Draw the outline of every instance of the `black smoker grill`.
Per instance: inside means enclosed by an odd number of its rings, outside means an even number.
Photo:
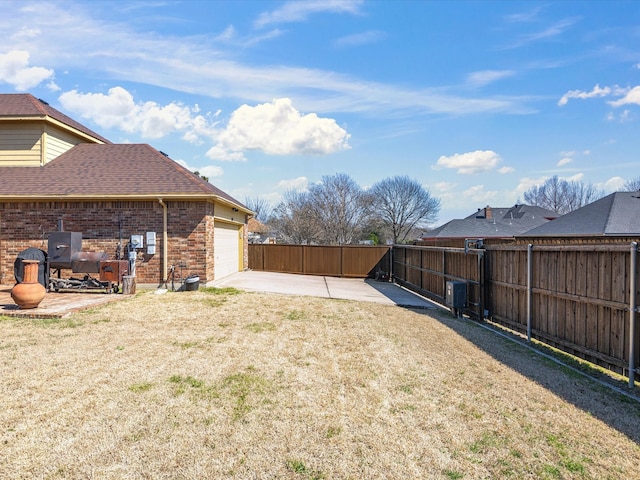
[[[58,231],[49,233],[48,242],[49,290],[57,291],[71,289],[75,290],[104,289],[109,293],[117,293],[123,276],[128,273],[128,261],[114,260],[109,260],[107,254],[103,252],[82,252],[82,232],[62,232]],[[74,273],[84,274],[83,278],[73,278],[65,279],[61,278],[61,269],[69,269]],[[98,280],[90,274],[99,274]],[[53,275],[55,269],[56,276]]]

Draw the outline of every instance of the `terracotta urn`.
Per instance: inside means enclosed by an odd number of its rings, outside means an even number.
[[[11,296],[15,303],[22,309],[27,309],[36,308],[46,295],[46,290],[44,286],[38,282],[39,260],[28,260],[22,259],[24,269],[23,276],[23,282],[16,284],[11,291]]]

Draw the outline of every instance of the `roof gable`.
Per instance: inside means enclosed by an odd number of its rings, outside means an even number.
[[[522,235],[528,237],[551,236],[577,236],[640,235],[640,192],[616,192],[593,202],[581,208],[566,214],[551,222],[531,230]]]
[[[34,97],[32,94],[0,94],[0,120],[7,119],[15,120],[16,118],[37,120],[49,117],[67,126],[104,143],[111,143],[110,141],[76,121],[52,107],[47,103]]]
[[[106,196],[158,196],[217,197],[248,211],[240,202],[147,144],[79,144],[50,162],[40,167],[2,167],[2,174],[0,178],[0,197],[8,197],[91,196],[95,197]]]

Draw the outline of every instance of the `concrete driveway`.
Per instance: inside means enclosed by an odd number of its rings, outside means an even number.
[[[365,301],[398,306],[417,308],[439,308],[437,305],[414,293],[395,284],[367,279],[341,278],[335,277],[280,273],[248,270],[231,275],[213,283],[215,287],[233,287],[241,290],[284,294],[301,295],[338,299]]]

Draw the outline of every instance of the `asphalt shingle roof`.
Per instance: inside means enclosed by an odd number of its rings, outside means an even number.
[[[246,209],[246,207],[232,197],[147,144],[79,144],[43,166],[35,167],[1,167],[0,184],[0,197],[15,196],[21,197],[93,196],[97,198],[101,196],[165,196],[216,196]]]
[[[549,210],[535,206],[523,205],[517,205],[512,207],[503,208],[499,207],[491,207],[491,218],[485,218],[485,209],[481,209],[465,218],[453,220],[425,234],[424,238],[469,238],[512,237],[520,234],[540,225],[548,223],[550,218],[554,218],[558,215]]]
[[[538,227],[527,232],[521,236],[531,237],[552,236],[556,237],[563,236],[591,236],[640,235],[640,192],[616,192],[572,212],[568,213],[549,223]]]
[[[4,117],[32,117],[36,119],[48,116],[68,126],[105,143],[111,143],[110,141],[42,101],[29,94],[0,94],[0,120]]]

